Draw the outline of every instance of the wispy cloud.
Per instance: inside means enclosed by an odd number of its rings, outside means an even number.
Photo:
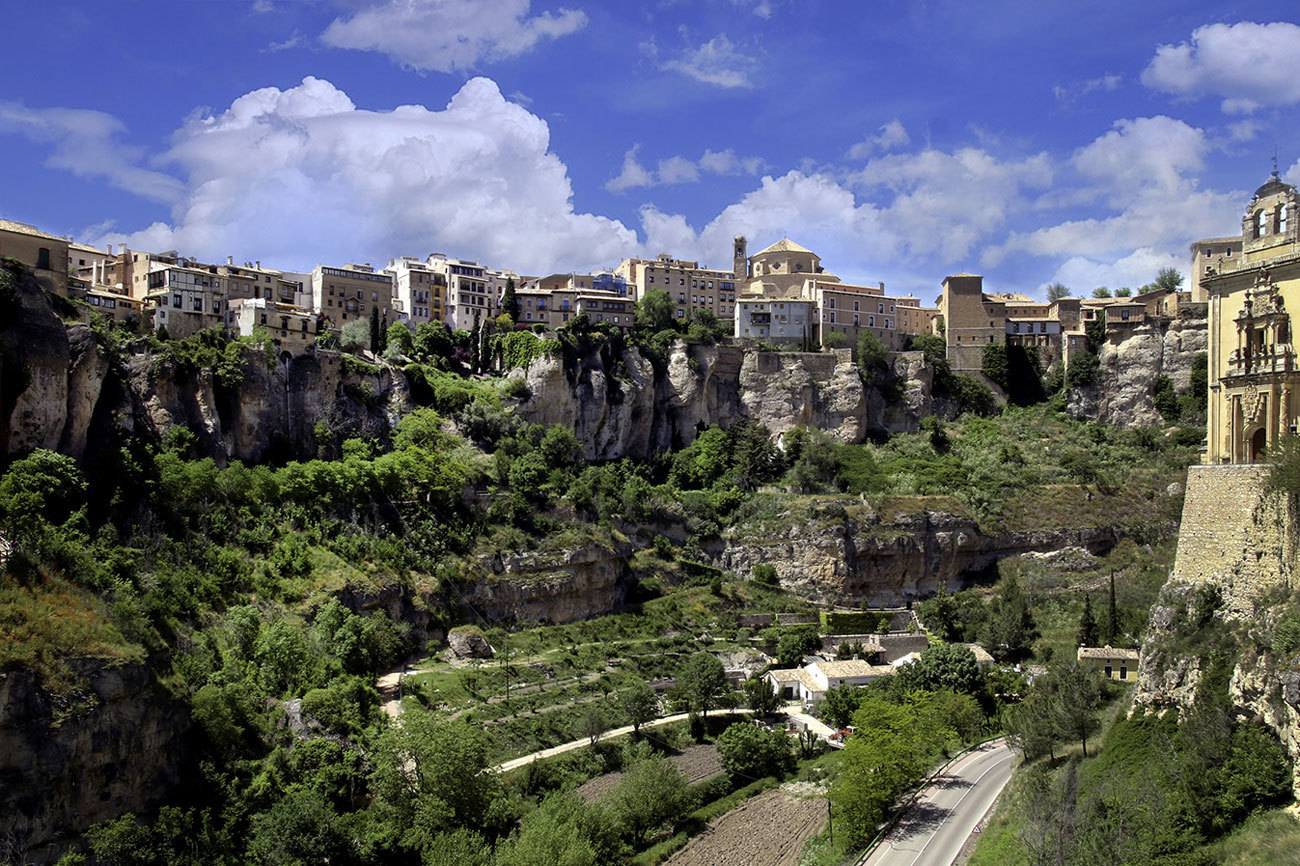
[[[1121,75],[1114,74],[1107,74],[1072,85],[1054,85],[1053,90],[1054,97],[1061,102],[1072,103],[1094,92],[1113,92],[1121,86],[1123,80]]]
[[[846,155],[850,159],[864,159],[878,152],[886,152],[907,146],[910,142],[910,137],[901,121],[896,118],[881,126],[877,134],[866,138],[850,147]]]
[[[732,148],[721,151],[706,150],[697,161],[677,154],[659,161],[656,170],[649,169],[639,161],[640,145],[636,144],[626,152],[620,173],[606,182],[605,188],[613,192],[622,192],[632,188],[682,184],[698,182],[702,174],[725,175],[756,175],[763,169],[764,161],[757,157],[738,157]]]
[[[697,46],[688,45],[681,53],[671,57],[659,59],[659,67],[664,70],[676,72],[703,83],[727,89],[754,87],[753,75],[758,69],[758,59],[743,51],[723,33]],[[643,52],[657,58],[659,53],[654,43],[642,43]]]

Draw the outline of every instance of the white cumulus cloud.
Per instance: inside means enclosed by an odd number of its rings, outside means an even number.
[[[563,8],[530,15],[530,0],[393,0],[364,8],[349,17],[334,19],[321,36],[322,41],[334,47],[382,52],[396,62],[413,69],[448,72],[472,69],[480,63],[517,56],[531,50],[539,41],[567,36],[585,27],[588,19],[583,11]]]
[[[1294,72],[1300,64],[1300,26],[1287,22],[1266,23],[1241,22],[1236,24],[1213,24],[1200,27],[1193,31],[1190,41],[1174,45],[1161,45],[1142,74],[1143,83],[1154,89],[1184,97],[1218,96],[1222,98],[1222,109],[1228,113],[1249,113],[1262,106],[1290,105],[1300,102],[1300,79]]]
[[[291,89],[263,88],[237,98],[225,112],[194,118],[173,134],[172,146],[162,158],[185,178],[171,220],[131,234],[102,238],[146,249],[178,249],[210,261],[230,254],[242,259],[258,258],[292,270],[361,259],[383,261],[394,255],[440,251],[532,272],[590,267],[618,260],[636,247],[636,233],[615,220],[574,210],[568,169],[550,149],[547,123],[503,97],[493,80],[470,79],[441,111],[408,104],[385,111],[362,110],[330,82],[310,77]]]

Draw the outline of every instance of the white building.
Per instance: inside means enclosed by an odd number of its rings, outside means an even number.
[[[861,686],[895,671],[891,665],[874,665],[866,661],[856,660],[833,661],[817,660],[795,669],[772,669],[765,676],[779,696],[789,700],[799,700],[807,706],[822,703],[827,691],[845,684]]]
[[[476,311],[481,321],[498,316],[498,284],[504,285],[497,272],[473,261],[450,258],[440,253],[433,253],[426,260],[426,265],[435,274],[441,275],[445,283],[446,300],[443,321],[454,330],[470,330],[473,326]]]
[[[735,305],[735,316],[734,337],[775,342],[814,342],[817,338],[815,302],[799,300],[757,300],[743,299]]]

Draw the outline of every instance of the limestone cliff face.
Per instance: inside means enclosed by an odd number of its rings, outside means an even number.
[[[744,527],[730,532],[717,558],[720,566],[746,576],[759,564],[773,564],[784,587],[816,601],[856,605],[895,606],[934,594],[943,588],[954,592],[980,578],[1003,557],[1079,546],[1097,554],[1111,548],[1119,538],[1114,527],[1079,528],[986,535],[956,503],[940,501],[921,508],[889,514],[878,513],[865,504],[845,510],[842,517],[833,505],[829,515],[781,515],[782,531]]]
[[[1300,503],[1293,497],[1263,494],[1263,466],[1193,466],[1189,473],[1178,549],[1172,573],[1151,613],[1148,632],[1142,648],[1135,702],[1138,706],[1185,708],[1192,706],[1203,675],[1201,656],[1207,648],[1196,641],[1208,631],[1218,633],[1234,655],[1228,695],[1241,714],[1262,719],[1276,734],[1300,769],[1300,673],[1295,672],[1294,657],[1278,658],[1269,648],[1286,599],[1300,586],[1295,564],[1300,547]],[[1299,774],[1293,783],[1300,794]]]
[[[108,667],[89,660],[83,664],[89,708],[56,724],[54,703],[28,670],[0,671],[0,839],[25,857],[21,862],[52,862],[61,844],[93,824],[129,812],[144,812],[166,802],[179,779],[186,753],[183,740],[190,723],[187,709],[164,696],[152,675],[142,664]]]
[[[624,543],[611,546],[594,544],[558,553],[527,553],[511,556],[486,558],[479,565],[492,576],[475,582],[463,600],[474,609],[467,612],[471,620],[475,614],[494,621],[566,623],[614,612],[622,606],[632,579],[627,563],[634,547]]]
[[[1181,392],[1189,388],[1195,355],[1207,350],[1207,320],[1203,318],[1174,319],[1164,324],[1150,324],[1123,331],[1111,332],[1099,353],[1098,379],[1096,384],[1072,389],[1069,400],[1070,414],[1076,418],[1098,421],[1123,428],[1164,424],[1154,405],[1154,381],[1162,375],[1170,378],[1176,391]]]

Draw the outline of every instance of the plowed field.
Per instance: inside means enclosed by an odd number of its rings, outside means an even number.
[[[667,861],[666,866],[797,866],[806,839],[821,830],[826,818],[825,799],[818,797],[801,797],[782,789],[774,789],[753,797],[715,821],[706,831],[692,840],[680,851]]]
[[[687,778],[687,782],[692,785],[722,773],[722,767],[717,756],[716,746],[712,745],[691,746],[672,758],[677,767]],[[596,777],[581,786],[576,790],[588,803],[597,801],[613,790],[622,776],[621,771]]]

